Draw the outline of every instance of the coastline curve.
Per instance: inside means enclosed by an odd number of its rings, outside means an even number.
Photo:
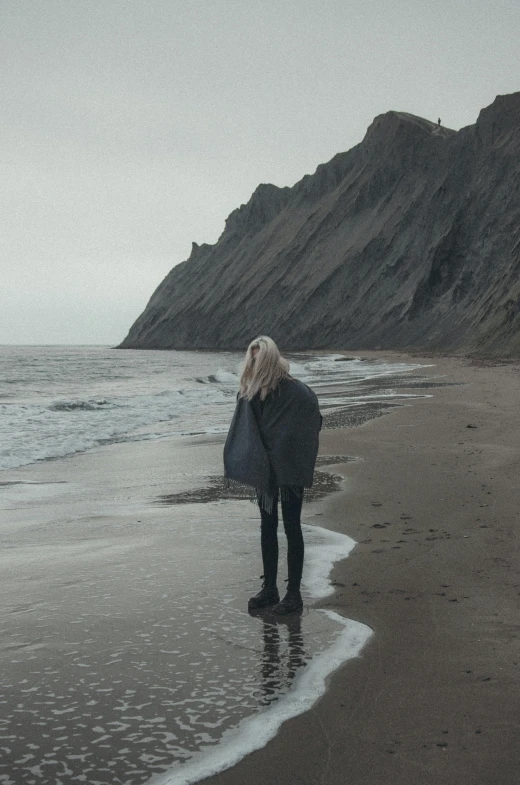
[[[359,656],[363,648],[373,633],[372,629],[363,623],[349,619],[330,609],[315,609],[341,626],[336,639],[329,648],[315,656],[296,678],[292,690],[269,708],[243,720],[235,727],[225,732],[217,747],[212,747],[202,751],[185,763],[180,763],[168,772],[154,777],[149,781],[151,785],[193,785],[232,767],[249,754],[264,747],[275,737],[283,723],[308,711],[325,694],[329,677],[349,660]],[[320,534],[323,542],[309,546],[306,560],[308,567],[307,577],[304,583],[313,600],[322,599],[334,592],[334,586],[330,582],[329,577],[334,564],[347,557],[357,543],[349,536],[320,527],[307,524],[303,528]]]

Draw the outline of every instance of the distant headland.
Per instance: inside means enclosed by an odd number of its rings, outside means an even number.
[[[212,245],[194,243],[189,259],[174,267],[155,291],[144,311],[132,326],[120,348],[181,349],[243,349],[255,334],[268,333],[286,350],[319,349],[411,349],[435,351],[459,351],[503,357],[520,355],[520,94],[502,95],[480,113],[476,123],[457,132],[407,113],[390,111],[375,118],[361,143],[339,154],[291,187],[260,184],[248,202],[232,212],[218,241]]]

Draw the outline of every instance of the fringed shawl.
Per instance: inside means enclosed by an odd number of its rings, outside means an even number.
[[[283,496],[287,489],[308,488],[312,486],[322,418],[320,414],[317,396],[310,388],[299,380],[288,377],[282,380],[276,389],[267,395],[263,402],[256,395],[252,401],[239,397],[224,448],[224,475],[233,486],[242,486],[249,496],[254,489],[259,502],[264,509],[271,512],[277,491]]]

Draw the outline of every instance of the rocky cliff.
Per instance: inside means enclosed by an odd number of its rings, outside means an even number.
[[[232,212],[216,245],[194,245],[189,259],[173,268],[160,285],[120,346],[124,348],[243,349],[256,334],[269,334],[285,349],[340,348],[344,349],[393,348],[459,350],[507,356],[520,355],[520,93],[497,97],[492,105],[481,111],[476,124],[455,132],[413,115],[392,111],[376,117],[359,146],[338,155],[289,189],[260,184],[247,204]]]

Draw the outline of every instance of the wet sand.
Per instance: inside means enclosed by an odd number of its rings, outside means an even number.
[[[230,765],[274,736],[283,719],[300,713],[324,691],[324,678],[348,658],[356,655],[371,632],[368,627],[330,612],[310,608],[316,599],[332,593],[328,577],[333,562],[347,555],[354,543],[350,538],[321,529],[321,499],[342,479],[320,471],[314,503],[306,506],[304,516],[307,553],[304,614],[286,618],[247,613],[247,598],[260,584],[259,513],[248,501],[221,498],[222,438],[196,440],[186,438],[109,445],[85,453],[3,472],[0,488],[2,607],[0,614],[1,713],[0,718],[0,782],[9,785],[57,785],[77,781],[109,785],[137,785],[168,772],[166,781],[201,777],[223,765]],[[281,541],[280,581],[285,573],[286,552]],[[319,462],[323,465],[342,459],[334,455]]]
[[[326,695],[307,713],[284,724],[276,738],[231,769],[203,781],[209,785],[431,785],[519,785],[520,760],[518,690],[520,664],[520,577],[518,481],[520,465],[520,423],[518,415],[520,363],[384,352],[360,352],[363,357],[436,363],[420,373],[456,383],[433,390],[433,397],[418,400],[355,427],[324,431],[320,442],[323,455],[353,455],[359,460],[334,465],[334,473],[347,477],[345,493],[333,494],[323,502],[321,525],[349,535],[359,543],[348,559],[338,564],[333,574],[338,593],[321,605],[372,627],[375,633],[360,655],[333,675]]]

